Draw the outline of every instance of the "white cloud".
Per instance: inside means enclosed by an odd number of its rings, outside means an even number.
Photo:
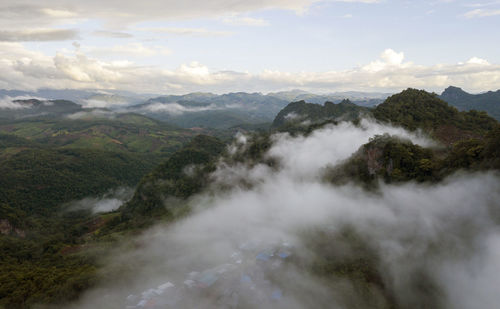
[[[85,49],[87,53],[94,56],[125,57],[149,57],[157,55],[168,55],[172,52],[166,48],[159,46],[146,46],[141,43],[131,43],[124,45],[117,45],[109,47],[86,47]]]
[[[155,113],[159,112],[162,113],[166,113],[172,115],[181,115],[185,113],[189,113],[207,111],[222,109],[212,104],[205,106],[199,107],[195,107],[185,106],[174,102],[172,103],[156,103],[148,105],[141,109],[144,110]]]
[[[469,19],[476,18],[487,17],[496,16],[500,15],[500,9],[475,9],[464,14],[463,16]]]
[[[73,12],[66,10],[61,10],[48,8],[44,8],[40,11],[51,17],[58,18],[68,18],[75,17],[77,14],[74,12]]]
[[[78,38],[78,31],[71,29],[28,29],[26,30],[4,31],[0,31],[0,41],[9,42],[34,41],[57,41],[70,40]]]
[[[120,72],[110,64],[89,58],[81,53],[77,53],[75,57],[68,57],[60,53],[58,53],[54,58],[54,66],[67,77],[78,82],[104,82],[104,83],[117,81],[123,76]]]
[[[404,54],[403,52],[398,53],[391,49],[386,49],[380,56],[381,60],[377,60],[363,67],[363,71],[364,70],[371,72],[378,72],[388,68],[394,68],[403,66]]]
[[[97,31],[94,31],[92,34],[96,36],[108,38],[130,38],[134,36],[130,34],[125,32],[112,31],[101,30]]]
[[[269,26],[269,22],[263,19],[257,18],[248,17],[240,16],[229,16],[231,17],[226,17],[222,19],[223,22],[227,24],[239,26],[254,26],[258,27]]]
[[[467,64],[470,64],[475,65],[473,64],[480,65],[490,65],[490,63],[486,60],[477,57],[473,57],[467,61]]]
[[[383,52],[378,59],[365,65],[342,71],[306,72],[289,72],[266,70],[256,73],[228,71],[216,71],[203,64],[194,61],[188,64],[181,64],[177,69],[171,70],[160,67],[136,65],[124,56],[135,56],[159,54],[165,51],[159,48],[140,45],[126,45],[105,50],[93,50],[83,47],[74,52],[60,53],[53,57],[26,49],[19,43],[0,43],[0,88],[13,89],[34,89],[43,87],[58,88],[77,88],[118,89],[142,92],[167,93],[183,93],[196,91],[221,92],[248,91],[271,91],[302,88],[309,91],[324,92],[351,90],[376,91],[397,91],[410,87],[420,88],[438,91],[452,84],[472,91],[492,90],[500,88],[500,65],[491,63],[484,59],[473,57],[467,61],[454,64],[419,65],[405,60],[404,53],[388,49]],[[94,57],[111,53],[120,51],[125,59],[115,59],[118,61],[103,61]]]
[[[211,30],[203,28],[188,28],[166,27],[157,27],[153,28],[137,28],[134,30],[148,32],[150,33],[165,34],[183,35],[203,37],[228,36],[234,33],[229,31],[225,31]]]
[[[5,0],[0,3],[0,14],[1,20],[0,25],[9,26],[24,24],[38,24],[48,25],[66,21],[70,18],[93,18],[100,19],[111,25],[118,26],[142,21],[159,20],[170,20],[187,19],[203,17],[217,17],[233,13],[243,13],[257,10],[274,8],[301,11],[318,0],[266,0],[258,1],[220,0],[210,1],[188,0],[184,1],[168,0],[148,0],[140,1],[124,0],[119,2],[94,0],[82,1],[75,5],[62,0],[46,0],[43,4],[27,0]]]
[[[14,102],[14,101],[31,99],[44,100],[43,98],[34,97],[28,96],[16,96],[18,97],[2,96],[4,97],[0,97],[0,110],[3,109],[16,110],[23,109],[27,109],[33,107],[31,104],[25,104],[18,102]],[[50,105],[49,102],[46,102],[45,105]]]
[[[91,19],[96,19],[104,22],[105,26],[117,29],[131,24],[153,20],[174,21],[182,19],[209,18],[217,18],[233,14],[242,14],[261,10],[274,9],[292,10],[298,13],[305,13],[310,6],[323,0],[268,0],[252,1],[230,0],[213,0],[209,1],[191,0],[180,1],[176,0],[148,0],[138,1],[132,0],[112,1],[90,0],[75,3],[64,0],[47,0],[40,2],[29,0],[2,0],[0,4],[0,29],[15,29],[19,27],[42,27]],[[370,4],[380,2],[376,0],[332,0],[338,2],[353,2]]]
[[[88,197],[81,200],[72,202],[65,206],[65,211],[89,210],[93,213],[103,213],[113,211],[117,209],[126,202],[133,196],[134,189],[126,187],[121,187],[109,191],[105,194],[99,197]]]

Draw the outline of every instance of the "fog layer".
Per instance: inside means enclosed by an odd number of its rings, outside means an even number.
[[[500,192],[500,178],[493,173],[455,175],[438,184],[407,183],[398,185],[380,184],[378,191],[366,191],[356,184],[334,186],[323,181],[321,176],[326,167],[340,164],[374,135],[386,133],[400,136],[426,147],[434,146],[430,140],[399,129],[364,121],[359,126],[343,123],[318,130],[307,137],[292,137],[287,134],[273,135],[273,145],[266,155],[279,160],[278,169],[262,164],[253,165],[220,163],[217,171],[212,175],[214,186],[187,201],[194,210],[190,217],[167,226],[157,225],[110,254],[104,263],[109,269],[125,265],[129,273],[115,280],[111,277],[99,287],[89,292],[74,307],[80,308],[220,308],[497,308],[500,301],[498,273],[500,269],[500,235],[498,227]],[[231,152],[242,151],[248,142],[241,135]],[[358,267],[353,270],[348,266],[354,263]],[[206,284],[207,276],[214,279]]]

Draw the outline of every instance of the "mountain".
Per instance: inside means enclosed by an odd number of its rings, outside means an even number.
[[[379,105],[373,110],[373,114],[376,119],[398,125],[410,130],[422,129],[438,140],[447,145],[450,145],[458,141],[470,138],[482,138],[486,133],[490,131],[497,125],[497,121],[484,112],[470,111],[459,111],[454,107],[449,105],[435,94],[427,92],[423,90],[411,89],[406,90],[388,98],[385,102]]]
[[[330,169],[326,174],[325,178],[336,184],[343,184],[356,180],[368,185],[378,185],[377,180],[381,178],[387,183],[396,182],[414,181],[427,182],[437,182],[461,169],[473,171],[495,169],[500,171],[500,123],[483,112],[472,111],[460,112],[455,108],[450,106],[436,95],[422,90],[409,89],[390,97],[382,104],[376,107],[373,112],[374,117],[384,123],[389,123],[413,130],[421,130],[448,147],[444,149],[432,147],[423,147],[403,138],[386,134],[372,137],[369,142],[360,147],[345,163]]]
[[[132,105],[138,104],[144,100],[144,98],[133,96],[126,96],[117,94],[99,93],[95,93],[97,94],[92,94],[88,96],[83,100],[81,100],[85,107],[90,108],[119,108]]]
[[[144,103],[129,107],[129,111],[139,113],[186,128],[197,127],[202,127],[224,129],[240,125],[254,125],[272,121],[274,117],[289,102],[272,96],[263,95],[259,93],[240,93],[217,95],[206,93],[194,93],[181,96],[164,96],[151,99]]]
[[[500,90],[495,92],[489,91],[485,93],[477,94],[471,94],[466,92],[460,88],[456,87],[450,86],[438,97],[447,102],[451,105],[462,111],[474,110],[487,112],[489,115],[498,120],[500,120]]]
[[[374,136],[370,141],[362,146],[343,164],[329,169],[325,174],[325,179],[335,184],[346,184],[356,180],[371,188],[378,185],[381,178],[387,183],[414,181],[436,183],[455,173],[459,170],[479,171],[492,170],[500,170],[500,126],[498,122],[495,127],[487,131],[484,138],[465,138],[448,147],[445,151],[431,147],[423,147],[405,139],[387,134]]]
[[[25,144],[21,150],[0,161],[0,172],[3,176],[0,180],[0,203],[5,204],[29,214],[23,218],[25,225],[30,215],[47,216],[57,211],[62,203],[92,195],[98,195],[106,192],[107,190],[122,186],[134,186],[155,164],[134,154],[86,149],[51,149],[43,147],[33,147],[27,148]]]
[[[328,120],[353,120],[358,118],[364,114],[369,114],[371,109],[359,106],[347,100],[344,100],[337,104],[331,102],[327,102],[322,105],[311,103],[307,103],[304,101],[295,102],[288,104],[285,108],[281,110],[275,118],[272,125],[273,128],[279,128],[286,125],[290,126],[299,125],[307,125]]]
[[[148,117],[136,114],[119,114],[103,111],[81,111],[69,116],[60,118],[35,118],[0,121],[0,132],[6,133],[24,138],[53,147],[88,149],[97,149],[111,151],[121,151],[146,154],[154,156],[168,154],[179,148],[198,133],[193,131],[181,129]]]
[[[83,290],[95,284],[101,247],[105,243],[93,239],[119,213],[92,213],[91,208],[100,203],[122,203],[113,196],[117,188],[135,188],[140,180],[173,153],[191,140],[201,131],[185,130],[142,115],[127,113],[114,113],[107,110],[83,109],[77,104],[65,102],[56,102],[48,108],[71,107],[63,110],[64,114],[54,114],[50,116],[0,120],[0,273],[0,308],[29,308],[41,303],[58,303],[77,298]],[[48,101],[27,100],[17,103],[32,109],[45,108]],[[70,208],[78,202],[86,208]]]
[[[133,92],[114,90],[108,90],[104,91],[96,89],[77,90],[73,89],[55,89],[43,88],[35,91],[11,90],[0,89],[0,119],[2,114],[11,113],[13,109],[18,109],[18,112],[21,112],[15,104],[8,104],[13,101],[35,99],[41,101],[70,101],[81,106],[83,108],[110,108],[115,109],[137,104],[141,103],[148,99],[151,95],[133,93]],[[22,115],[22,113],[18,113],[14,116]]]
[[[66,117],[45,119],[33,118],[22,120],[0,121],[0,164],[1,174],[5,176],[1,178],[0,202],[30,213],[48,214],[63,203],[72,200],[102,193],[120,186],[134,187],[143,176],[198,134],[197,132],[181,129],[141,115],[129,114],[94,115],[87,112],[77,112],[78,117],[70,118]],[[42,101],[21,102],[24,104],[43,105]]]
[[[1,100],[0,103],[0,119],[18,119],[30,117],[38,117],[42,116],[51,117],[57,117],[78,112],[83,110],[83,107],[71,101],[63,100],[49,100],[27,99],[10,100],[10,96]]]
[[[209,176],[216,168],[215,161],[223,152],[227,145],[216,138],[204,135],[198,135],[181,149],[173,154],[164,162],[158,166],[141,180],[132,199],[121,208],[121,218],[113,223],[121,225],[121,229],[142,226],[152,222],[152,218],[163,218],[171,220],[176,218],[180,215],[185,214],[189,209],[184,200],[197,193],[207,186],[210,180]],[[171,204],[165,206],[164,200],[172,200]]]
[[[362,106],[371,107],[375,106],[383,102],[391,94],[387,93],[361,92],[350,91],[346,92],[338,92],[320,95],[300,90],[287,91],[271,93],[267,94],[290,102],[305,101],[310,103],[321,104],[328,102],[338,103],[344,100],[349,100],[355,104]]]

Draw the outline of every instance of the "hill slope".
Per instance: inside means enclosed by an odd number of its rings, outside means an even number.
[[[167,124],[141,115],[132,114],[96,113],[83,111],[72,115],[72,118],[64,117],[48,119],[39,118],[0,122],[0,132],[6,133],[55,147],[93,149],[100,149],[110,151],[120,151],[155,154],[168,154],[178,149],[192,137],[196,134],[191,131],[177,128]]]
[[[294,102],[289,104],[277,114],[273,122],[272,127],[277,128],[287,125],[294,125],[302,123],[310,123],[319,122],[327,120],[353,120],[365,113],[369,113],[370,109],[356,105],[348,100],[343,100],[341,103],[335,104],[331,102],[327,102],[322,105],[310,103],[306,103],[305,101]]]
[[[435,94],[429,93],[423,90],[408,89],[400,93],[392,96],[383,103],[379,105],[374,109],[373,114],[376,119],[398,125],[410,130],[422,129],[438,140],[448,145],[452,144],[457,141],[469,138],[482,138],[487,132],[491,130],[497,125],[497,121],[489,116],[484,112],[471,111],[465,112],[460,112],[455,108],[449,105]]]
[[[456,87],[450,86],[438,97],[447,102],[451,105],[462,111],[474,110],[487,112],[491,116],[500,121],[500,90],[495,92],[489,91],[485,93],[479,94],[474,95],[466,92],[460,88]]]
[[[193,93],[181,96],[164,96],[151,99],[142,104],[130,107],[130,110],[186,128],[195,127],[204,127],[222,129],[230,128],[237,125],[250,124],[258,124],[266,122],[271,122],[273,118],[288,102],[279,98],[258,93],[232,93],[219,95],[200,93]]]

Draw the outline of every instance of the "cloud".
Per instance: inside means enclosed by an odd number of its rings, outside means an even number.
[[[77,82],[81,82],[85,83],[92,82],[101,82],[106,83],[116,81],[118,81],[122,76],[120,72],[110,64],[89,58],[85,54],[77,53],[75,57],[68,57],[59,52],[54,58],[54,64],[56,68],[68,78]]]
[[[43,101],[45,99],[37,97],[29,96],[18,96],[14,97],[6,96],[2,96],[4,97],[0,97],[0,109],[8,109],[13,110],[28,109],[33,107],[33,105],[29,104],[25,104],[18,102],[13,102],[19,100],[24,100],[35,99]],[[44,102],[45,105],[49,105],[52,103],[48,102]]]
[[[3,20],[0,24],[8,25],[31,24],[30,18],[35,17],[39,24],[49,25],[65,21],[69,18],[76,19],[82,19],[93,18],[103,20],[109,25],[120,27],[127,24],[153,20],[169,20],[190,19],[204,17],[216,17],[226,15],[230,13],[242,13],[265,9],[284,9],[298,11],[303,11],[316,0],[274,0],[252,1],[239,1],[235,0],[225,1],[220,0],[210,1],[189,0],[180,2],[171,0],[167,1],[153,0],[147,0],[140,2],[128,0],[120,1],[119,5],[113,2],[92,0],[81,2],[76,6],[60,0],[48,0],[41,4],[26,0],[5,0],[0,5],[0,16]]]
[[[99,197],[88,197],[81,200],[75,201],[68,204],[64,206],[65,211],[88,210],[95,214],[96,213],[101,213],[113,211],[117,209],[121,206],[126,202],[132,198],[134,191],[132,188],[125,187],[121,187],[110,191],[106,193]]]
[[[354,184],[335,186],[322,182],[323,168],[341,163],[373,135],[388,132],[418,140],[415,136],[400,129],[364,121],[360,127],[345,123],[320,129],[307,136],[275,135],[268,155],[281,162],[274,168],[261,164],[253,165],[221,163],[213,175],[214,187],[186,202],[195,210],[192,215],[169,226],[156,226],[109,255],[106,266],[126,265],[130,275],[114,280],[109,278],[99,287],[87,293],[73,308],[117,308],[136,305],[140,302],[168,301],[181,308],[213,308],[243,304],[248,308],[319,308],[335,306],[341,308],[385,308],[393,301],[396,307],[417,308],[427,307],[466,308],[477,306],[488,309],[497,307],[499,296],[494,288],[499,279],[494,275],[500,266],[498,218],[492,215],[497,212],[500,178],[493,173],[455,175],[436,185],[408,183],[400,185],[382,184],[377,192],[369,192]],[[349,266],[341,263],[337,271],[314,273],[313,268],[344,258],[362,262],[359,271],[350,277]],[[370,269],[370,278],[363,282],[361,289],[350,281],[362,280],[365,268]],[[205,282],[209,288],[192,287]],[[281,258],[280,254],[291,254],[291,258]],[[168,291],[159,288],[168,282]],[[246,142],[240,142],[238,147],[245,147]],[[218,184],[227,189],[218,191]]]
[[[467,64],[478,65],[483,65],[487,66],[491,64],[487,61],[487,60],[476,57],[473,57],[467,61]]]
[[[51,17],[58,18],[68,18],[75,17],[77,14],[74,12],[73,12],[66,10],[61,10],[48,8],[44,8],[40,11],[47,15]]]
[[[476,9],[468,12],[463,15],[464,17],[469,19],[476,18],[480,18],[487,17],[496,16],[500,15],[500,9]]]
[[[95,0],[81,1],[76,4],[61,0],[47,0],[42,3],[29,0],[5,0],[0,3],[0,29],[15,29],[19,27],[34,27],[58,25],[62,25],[77,21],[81,21],[93,19],[104,22],[106,27],[114,29],[122,29],[129,25],[142,22],[157,21],[174,21],[201,18],[218,18],[232,14],[242,14],[269,9],[278,9],[295,11],[300,14],[306,12],[310,6],[323,0],[267,0],[255,1],[221,0],[204,1],[194,0],[177,1],[173,0],[153,0],[135,1],[131,0],[115,1],[101,1]],[[346,2],[370,4],[380,2],[376,0],[342,0],[336,2]]]
[[[100,30],[98,31],[94,31],[92,34],[95,36],[103,37],[108,38],[131,38],[134,36],[130,34],[125,32],[111,31]]]
[[[0,31],[0,41],[9,42],[34,41],[59,41],[70,40],[78,38],[78,31],[73,29],[28,29],[30,30],[6,31]]]
[[[83,119],[97,119],[95,118],[103,119],[101,118],[108,119],[113,119],[116,117],[116,113],[109,111],[96,109],[98,110],[84,111],[78,112],[65,116],[68,118],[72,120]],[[90,104],[94,103],[96,103],[91,101]],[[92,107],[90,106],[85,106],[88,107]]]
[[[491,2],[476,3],[472,3],[462,4],[462,6],[467,7],[484,7],[496,5],[500,4],[500,1],[489,1]]]
[[[363,67],[363,71],[364,70],[371,72],[375,72],[382,71],[388,68],[397,68],[403,66],[404,54],[403,52],[398,53],[391,49],[386,49],[380,56],[380,60],[377,60]]]
[[[141,108],[141,111],[146,111],[154,113],[166,113],[172,115],[180,115],[185,113],[189,113],[207,111],[222,109],[222,107],[218,107],[212,104],[204,106],[200,106],[196,107],[182,105],[175,102],[170,103],[157,103],[149,104],[146,106]]]
[[[166,27],[155,27],[153,28],[137,28],[134,30],[147,32],[152,33],[166,34],[183,35],[201,37],[207,37],[228,36],[234,34],[229,31],[223,31],[211,30],[203,28],[188,28]]]
[[[159,46],[146,46],[140,43],[131,43],[124,45],[117,45],[109,47],[86,47],[85,49],[88,54],[96,56],[113,57],[149,57],[157,55],[168,55],[172,52],[166,48]]]
[[[255,73],[231,71],[218,71],[196,61],[181,65],[175,69],[167,69],[157,66],[138,66],[127,58],[164,54],[169,52],[162,47],[144,45],[139,43],[113,46],[107,48],[81,47],[74,52],[58,53],[53,57],[27,49],[20,43],[0,42],[0,88],[12,89],[67,88],[117,89],[141,92],[163,93],[212,92],[258,91],[263,92],[301,88],[313,92],[325,92],[350,90],[394,92],[410,87],[439,91],[450,85],[455,85],[471,91],[482,91],[500,88],[500,65],[491,63],[484,59],[473,57],[463,62],[451,64],[419,65],[405,59],[404,54],[387,48],[375,61],[347,70],[315,72],[288,72],[272,70],[265,70]],[[113,53],[121,58],[110,61],[99,60],[96,56],[112,57]]]
[[[227,17],[222,19],[223,22],[227,24],[238,26],[254,26],[258,27],[269,26],[270,24],[269,22],[263,19],[257,18],[248,17],[240,16],[230,16],[232,17]]]

